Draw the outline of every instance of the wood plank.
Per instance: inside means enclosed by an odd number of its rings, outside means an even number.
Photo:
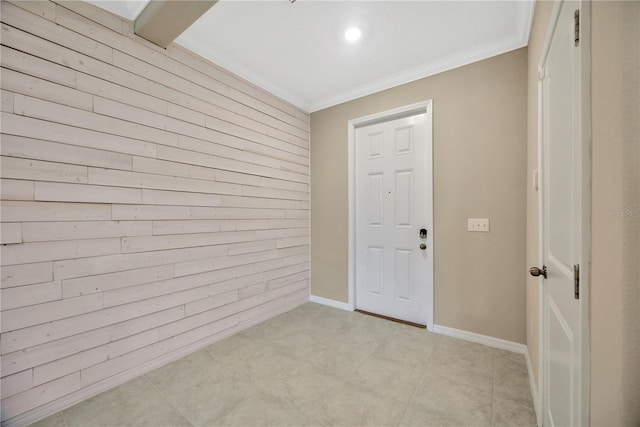
[[[123,22],[125,22],[122,18],[93,5],[75,0],[56,0],[53,2],[58,4],[56,11],[56,17],[62,16],[65,11],[69,10],[99,24],[119,33],[123,31]]]
[[[246,174],[228,171],[220,170],[216,172],[216,180],[223,182],[231,182],[241,184],[243,185],[243,190],[248,196],[252,190],[244,187],[247,186],[265,188],[272,190],[277,189],[281,189],[298,193],[308,194],[309,190],[308,177],[306,182],[297,182],[281,180]],[[255,189],[256,192],[261,190]],[[300,199],[304,199],[302,195]]]
[[[171,160],[177,162],[203,166],[223,170],[228,170],[248,174],[299,182],[308,183],[308,175],[301,174],[252,164],[248,164],[244,162],[219,157],[171,147],[159,146],[157,153],[158,159]]]
[[[308,235],[301,237],[294,237],[279,239],[277,241],[277,248],[285,248],[295,246],[305,246],[310,244],[310,237]]]
[[[302,227],[283,229],[275,229],[261,230],[256,232],[256,239],[260,240],[267,239],[272,239],[288,237],[309,237],[310,233],[309,227],[307,223],[306,225],[308,226]]]
[[[7,265],[33,263],[46,261],[88,257],[120,253],[121,245],[119,238],[109,238],[105,239],[79,240],[25,243],[18,245],[14,245],[4,246],[0,249],[2,257],[2,265]]]
[[[62,290],[64,298],[66,298],[128,287],[168,279],[174,277],[174,265],[163,265],[151,267],[97,275],[70,279],[66,279],[62,281]]]
[[[122,237],[122,253],[142,252],[189,247],[218,245],[223,244],[235,243],[245,241],[250,241],[255,239],[255,232],[251,231],[241,231],[237,232],[224,232],[200,234],[154,236]]]
[[[84,92],[72,89],[66,86],[54,83],[11,70],[4,68],[2,74],[1,86],[3,90],[8,90],[13,92],[38,98],[64,105],[89,111],[92,111],[93,105],[93,96]]]
[[[70,47],[77,51],[101,61],[111,64],[113,60],[112,49],[105,45],[97,42],[78,33],[69,30],[52,22],[42,18],[6,2],[2,2],[2,21],[12,26],[23,30],[57,44]]]
[[[261,153],[257,154],[249,150],[255,145],[244,139],[240,148],[231,147],[226,144],[219,144],[219,133],[212,131],[207,131],[215,133],[209,139],[206,134],[201,138],[197,138],[181,134],[179,137],[179,147],[190,151],[194,151],[248,163],[258,165],[296,172],[309,173],[308,159],[299,156],[291,155],[287,155],[281,150],[265,150]]]
[[[152,174],[173,176],[206,180],[212,181],[216,181],[217,170],[211,168],[180,163],[167,160],[161,160],[145,157],[133,157],[133,171]]]
[[[60,282],[49,282],[46,283],[8,288],[0,290],[1,309],[2,311],[45,303],[62,299],[62,287]]]
[[[33,381],[35,386],[37,386],[77,371],[97,364],[152,344],[158,341],[158,330],[154,329],[97,347],[60,359],[38,366],[33,369]]]
[[[229,268],[277,259],[278,255],[277,251],[269,251],[256,254],[245,255],[227,256],[227,247],[224,252],[217,257],[195,260],[190,260],[176,263],[174,267],[174,275],[178,277],[202,273],[225,268]],[[247,274],[250,274],[247,270]]]
[[[299,282],[310,279],[310,271],[306,270],[299,273],[294,274],[270,280],[266,282],[269,289],[275,289],[293,283]]]
[[[1,378],[2,386],[0,389],[1,393],[1,397],[3,400],[6,398],[30,389],[33,387],[33,371],[29,369]]]
[[[13,113],[13,92],[3,91],[0,94],[0,109],[2,112],[6,112]]]
[[[210,207],[190,207],[190,218],[197,219],[266,219],[285,218],[288,211],[277,209],[238,208]]]
[[[258,262],[226,268],[222,268],[197,274],[173,278],[157,282],[104,292],[104,306],[108,307],[156,298],[163,295],[169,295],[173,298],[185,292],[193,291],[191,302],[235,289],[226,281],[243,277],[248,272],[253,273],[275,268],[285,264],[287,260],[271,260],[263,262]],[[299,257],[291,257],[290,262],[299,262]],[[219,285],[220,281],[225,283]]]
[[[229,305],[237,300],[238,296],[237,291],[216,296],[215,302],[211,301],[212,309],[193,315],[169,324],[165,325],[158,330],[160,339],[166,339],[197,328],[232,316],[236,314],[237,310],[235,305]]]
[[[13,418],[30,410],[80,389],[81,385],[80,372],[77,372],[61,378],[12,396],[2,400],[3,409],[2,416],[3,421]]]
[[[265,293],[267,290],[266,284],[262,283],[254,285],[248,286],[243,288],[238,291],[239,297],[241,299],[247,298]]]
[[[56,4],[46,0],[10,0],[8,1],[16,6],[21,8],[50,21],[55,21],[56,11]]]
[[[149,267],[205,259],[225,255],[227,250],[225,246],[200,247],[159,251],[140,253],[111,255],[71,260],[62,260],[54,262],[54,276],[56,280],[88,276]]]
[[[142,191],[138,189],[115,187],[111,187],[92,185],[67,184],[48,182],[35,182],[35,200],[40,201],[96,203],[107,203],[138,204],[142,203]]]
[[[160,144],[178,146],[178,135],[146,126],[138,125],[122,120],[109,117],[31,97],[14,94],[14,110],[17,114],[91,130]]]
[[[170,206],[148,205],[139,206],[127,205],[112,205],[112,216],[113,220],[161,220],[184,219],[191,219],[191,209],[187,206]]]
[[[2,319],[1,332],[12,331],[65,318],[68,318],[89,312],[100,310],[103,305],[103,294],[93,294],[90,295],[50,302],[27,307],[17,308],[1,312]]]
[[[17,222],[15,223],[0,223],[0,244],[11,244],[22,243],[22,224]]]
[[[76,71],[58,64],[3,45],[0,48],[0,63],[4,68],[9,69],[73,88],[76,87]]]
[[[231,316],[185,333],[159,342],[141,349],[110,360],[81,371],[83,386],[95,383],[111,376],[117,373],[134,367],[163,354],[167,354],[216,334],[237,325],[237,317]]]
[[[104,37],[94,37],[98,33],[102,33],[112,39],[116,36],[95,25],[90,22],[83,23],[77,15],[68,13],[60,13],[57,19],[58,23],[81,32],[87,33],[97,39],[104,39]],[[139,44],[127,39],[111,40],[110,42],[115,46],[126,51],[133,49],[133,57],[148,56],[150,61],[155,62],[158,60],[172,62],[162,55],[157,55],[157,51],[150,49],[147,47],[141,48]],[[256,119],[262,122],[269,123],[271,127],[261,127],[258,131],[269,133],[272,129],[276,132],[280,132],[278,128],[284,126],[286,127],[286,123],[276,122],[268,115],[264,114],[263,116]],[[241,109],[243,114],[251,113],[255,114],[252,109],[247,108],[240,103],[222,97],[221,99],[227,103],[231,102],[231,106],[235,106]],[[231,108],[224,103],[211,110],[218,115],[224,115],[227,110],[220,110],[219,106],[226,108]],[[224,117],[229,121],[235,123],[241,121],[242,118],[235,115],[228,117]],[[191,74],[195,70],[183,69],[171,72],[176,75],[183,75],[183,71],[192,72],[188,75],[193,78]],[[191,107],[196,110],[203,111],[204,104],[210,108],[208,104],[204,103],[200,103]],[[217,94],[214,92],[205,94],[205,99],[210,102]],[[291,134],[295,135],[300,131],[296,128],[290,128]],[[192,96],[201,96],[202,89],[194,93],[191,93]],[[304,143],[308,143],[308,137],[300,135]],[[281,137],[288,138],[287,134],[281,133]],[[254,128],[256,122],[249,122],[249,124],[254,123]],[[221,88],[223,92],[227,88]],[[201,73],[196,73],[197,77]],[[211,79],[207,75],[206,79]]]
[[[132,156],[113,152],[57,143],[11,135],[3,135],[0,149],[1,155],[16,157],[79,165],[102,167],[125,170],[132,170]]]
[[[65,222],[49,221],[47,222],[31,222],[23,223],[23,238],[25,242],[49,241],[104,238],[115,237],[152,235],[152,223],[149,221],[95,221]]]
[[[0,207],[1,215],[3,221],[10,222],[23,221],[21,222],[40,221],[92,221],[111,220],[111,207],[106,205],[82,203],[83,204],[71,203],[39,202],[13,201],[4,201]]]
[[[198,94],[206,93],[207,97],[215,98],[217,95],[215,93],[184,79],[176,78],[176,75],[168,73],[163,70],[154,67],[134,57],[116,50],[114,53],[114,65],[121,68],[131,71],[139,75],[144,75],[149,79],[166,86],[174,88],[186,94],[196,97],[203,96]],[[206,126],[212,129],[269,146],[274,146],[289,151],[300,154],[309,151],[304,147],[279,140],[244,127],[227,122],[218,121],[209,116],[206,121]]]
[[[272,240],[263,240],[259,241],[253,241],[231,244],[228,247],[227,253],[231,256],[245,254],[267,251],[270,251],[276,249],[276,241]]]
[[[187,317],[189,317],[202,312],[212,310],[237,301],[239,297],[238,290],[232,291],[217,295],[185,305],[185,313]],[[171,336],[179,322],[174,322],[173,324],[165,326],[163,330],[161,327],[160,336]],[[220,318],[226,317],[230,315],[235,314],[233,309],[229,310],[228,308],[222,313]],[[193,319],[189,319],[190,323]]]
[[[205,116],[203,113],[186,108],[175,104],[169,103],[167,113],[168,116],[179,120],[188,122],[199,126],[204,127],[205,123]]]
[[[12,114],[2,113],[2,133],[79,146],[98,149],[120,153],[152,157],[156,157],[156,145],[152,143],[80,128]]]
[[[76,76],[76,83],[78,90],[122,103],[138,107],[150,111],[166,115],[168,111],[168,103],[163,100],[109,81],[92,76],[84,73],[78,72]]]
[[[175,191],[153,190],[144,189],[142,192],[143,204],[164,205],[199,206],[220,206],[222,196],[215,194],[192,193]]]
[[[184,191],[204,193],[229,194],[239,195],[242,192],[240,186],[232,184],[215,182],[196,179],[149,174],[89,167],[89,184],[124,187],[166,190]]]
[[[286,213],[286,218],[298,219],[305,218],[310,218],[310,214],[309,210],[287,210]]]
[[[2,350],[2,375],[7,375],[63,358],[88,349],[159,327],[160,326],[175,321],[184,317],[183,307],[176,307],[170,309],[127,320],[122,322],[81,333],[74,334],[65,338],[56,339],[36,345],[28,345],[35,342],[44,341],[39,332],[49,331],[55,334],[59,331],[55,328],[48,329],[42,326],[27,328],[27,331],[33,331],[32,335],[26,336],[23,330],[9,333],[11,340],[6,340]],[[22,341],[20,335],[29,340]]]
[[[168,53],[172,58],[197,70],[206,70],[206,74],[212,76],[217,80],[230,86],[229,93],[230,96],[236,95],[234,99],[247,105],[259,111],[266,110],[266,114],[291,124],[303,130],[308,130],[309,118],[309,114],[261,89],[236,75],[232,74],[226,70],[204,58],[195,54],[191,51],[177,44],[172,44],[167,49]],[[273,107],[273,109],[266,109],[260,108],[260,102]],[[235,92],[240,92],[247,96],[249,101],[241,96],[239,97]]]
[[[25,264],[21,265],[5,266],[0,271],[1,278],[0,283],[1,288],[4,289],[16,286],[20,286],[53,281],[53,262],[42,262],[44,263]]]
[[[211,194],[193,193],[172,191],[156,190],[147,190],[142,190],[143,202],[145,204],[196,206],[213,206],[236,207],[287,209],[297,209],[301,207],[299,201],[273,199],[253,197],[230,196]]]
[[[166,55],[157,55],[155,46],[144,45],[118,36],[90,23],[83,23],[81,19],[68,13],[66,15],[61,13],[58,17],[58,23],[69,28],[88,33],[97,40],[118,49],[170,73],[180,76],[186,76],[189,80],[204,88],[211,90],[215,96],[224,95],[219,99],[215,98],[216,105],[229,111],[241,114],[263,123],[270,125],[275,128],[282,127],[293,135],[304,134],[309,126],[303,125],[304,131],[261,112],[247,107],[242,104],[227,98],[229,92],[226,84],[218,82],[210,73],[203,73],[199,71],[204,67],[188,67]],[[207,100],[214,98],[211,93],[205,93]]]
[[[130,304],[112,307],[50,322],[6,333],[1,343],[3,352],[13,352],[45,343],[83,333],[127,321],[135,320],[143,316],[165,311],[170,308],[180,307],[187,302],[196,300],[207,292],[198,289],[172,294],[171,298],[162,296]],[[94,294],[79,298],[94,297],[101,294]]]
[[[295,228],[308,226],[308,220],[295,220],[278,219],[274,220],[177,220],[153,221],[153,235],[175,234],[204,233],[223,231],[262,230],[268,229],[291,228]]]
[[[88,172],[87,167],[60,163],[49,162],[27,159],[2,156],[0,159],[0,173],[3,178],[8,178],[28,180],[34,180],[64,182],[87,183]]]

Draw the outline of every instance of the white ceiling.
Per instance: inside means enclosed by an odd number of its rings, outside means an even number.
[[[230,0],[218,2],[176,40],[180,44],[309,112],[316,111],[349,100],[519,48],[527,45],[533,12],[534,0],[512,1],[326,1],[300,0],[290,3],[286,0],[239,1]],[[148,0],[89,1],[133,21],[146,4]],[[357,43],[349,43],[344,38],[345,29],[355,24],[362,29],[362,38]]]

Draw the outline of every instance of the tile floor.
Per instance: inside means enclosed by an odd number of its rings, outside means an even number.
[[[154,426],[404,426],[483,425],[536,426],[525,361],[521,355],[430,333],[420,329],[352,312],[348,312],[312,303],[308,303],[291,311],[251,328],[36,423],[37,427]]]

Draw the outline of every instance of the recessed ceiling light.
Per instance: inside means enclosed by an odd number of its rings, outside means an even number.
[[[345,35],[345,39],[350,42],[354,42],[360,39],[362,34],[360,29],[356,27],[351,27],[346,30]]]

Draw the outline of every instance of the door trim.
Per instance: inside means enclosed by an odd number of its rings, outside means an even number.
[[[582,250],[580,254],[581,345],[581,386],[579,402],[580,425],[589,425],[589,376],[590,358],[589,351],[590,325],[589,321],[591,254],[591,157],[592,138],[591,133],[591,0],[581,0],[577,2],[580,8],[580,45],[581,50],[580,77],[581,97],[580,110],[581,124],[580,128],[581,164],[581,224],[580,235]],[[538,84],[538,137],[537,157],[539,177],[544,177],[543,148],[544,117],[543,104],[543,75],[544,65],[551,46],[552,37],[559,20],[561,8],[565,0],[555,2],[550,18],[538,66],[539,73]],[[544,312],[545,308],[544,289],[544,281],[540,277],[538,291],[538,324],[539,328],[538,345],[538,374],[537,399],[539,403],[536,412],[538,426],[544,426],[544,415],[546,410],[544,398],[546,384],[544,378],[545,337]],[[544,185],[538,185],[538,265],[543,265],[544,261],[543,221],[544,209]]]
[[[355,265],[356,259],[356,218],[355,214],[356,202],[355,192],[356,184],[355,152],[356,134],[356,129],[364,126],[421,113],[432,113],[433,99],[353,119],[348,121],[348,304],[349,310],[355,310],[356,304],[356,269]],[[434,309],[433,262],[428,266],[431,272],[430,285],[428,291],[429,296],[428,307],[427,329],[432,332],[433,328]],[[431,193],[433,196],[433,143],[432,138],[428,141],[427,153],[428,157],[427,163],[431,163],[431,174],[427,174],[427,187],[431,189]],[[427,226],[431,234],[432,246],[431,250],[435,252],[435,234],[433,230],[433,204],[431,204],[430,220]]]

